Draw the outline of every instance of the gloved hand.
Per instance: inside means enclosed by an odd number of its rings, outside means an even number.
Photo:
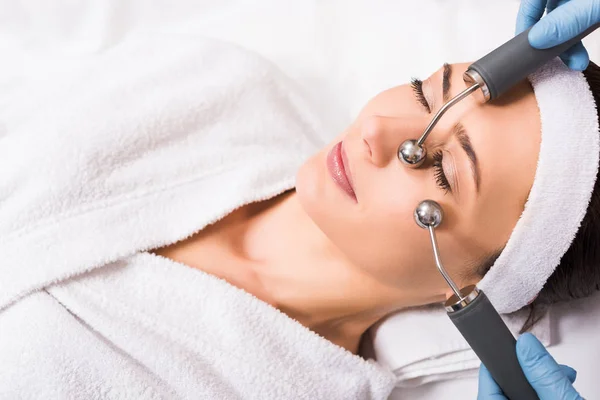
[[[600,21],[600,0],[522,0],[517,18],[516,35],[534,25],[527,35],[532,48],[543,49],[555,46],[571,39]],[[560,56],[564,63],[572,69],[577,70],[584,70],[589,62],[589,55],[580,41]],[[548,16],[541,18],[545,8]]]
[[[517,357],[527,379],[541,400],[574,400],[583,399],[572,385],[576,378],[577,374],[575,370],[565,365],[559,365],[535,336],[528,332],[518,338],[516,347]],[[478,400],[507,400],[485,366],[481,365],[479,375],[479,383]]]

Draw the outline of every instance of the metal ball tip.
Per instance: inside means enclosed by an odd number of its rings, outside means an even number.
[[[416,140],[405,140],[400,146],[398,150],[398,156],[403,163],[408,166],[412,168],[418,168],[422,164],[425,159],[426,155],[426,150],[423,146],[419,145]]]
[[[414,213],[415,223],[422,228],[427,229],[430,227],[437,228],[441,224],[443,217],[443,211],[440,205],[436,202],[432,200],[423,200],[415,209]]]

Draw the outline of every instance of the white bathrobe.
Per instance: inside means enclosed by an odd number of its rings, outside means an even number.
[[[296,171],[303,162],[323,145],[318,121],[312,117],[297,88],[265,60],[231,45],[203,38],[132,38],[96,54],[51,56],[0,92],[0,399],[386,399],[396,383],[392,372],[372,360],[364,360],[314,333],[276,309],[224,280],[145,251],[184,239],[244,204],[267,199],[294,187]]]

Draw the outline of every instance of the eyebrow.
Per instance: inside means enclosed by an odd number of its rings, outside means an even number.
[[[459,122],[455,124],[452,130],[452,134],[457,138],[461,147],[465,152],[470,161],[472,173],[476,188],[476,192],[479,193],[480,189],[480,183],[481,177],[480,170],[478,160],[470,139],[464,126]]]
[[[444,103],[448,101],[449,100],[450,90],[450,77],[452,72],[452,68],[451,67],[448,63],[444,63],[443,68],[442,87],[442,91],[443,99]]]

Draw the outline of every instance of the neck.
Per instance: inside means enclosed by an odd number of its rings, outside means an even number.
[[[357,354],[361,337],[368,328],[387,314],[401,308],[402,300],[387,287],[379,283],[351,264],[305,213],[293,190],[268,202],[258,203],[249,213],[243,235],[244,257],[252,261],[257,287],[264,300],[330,341]]]

